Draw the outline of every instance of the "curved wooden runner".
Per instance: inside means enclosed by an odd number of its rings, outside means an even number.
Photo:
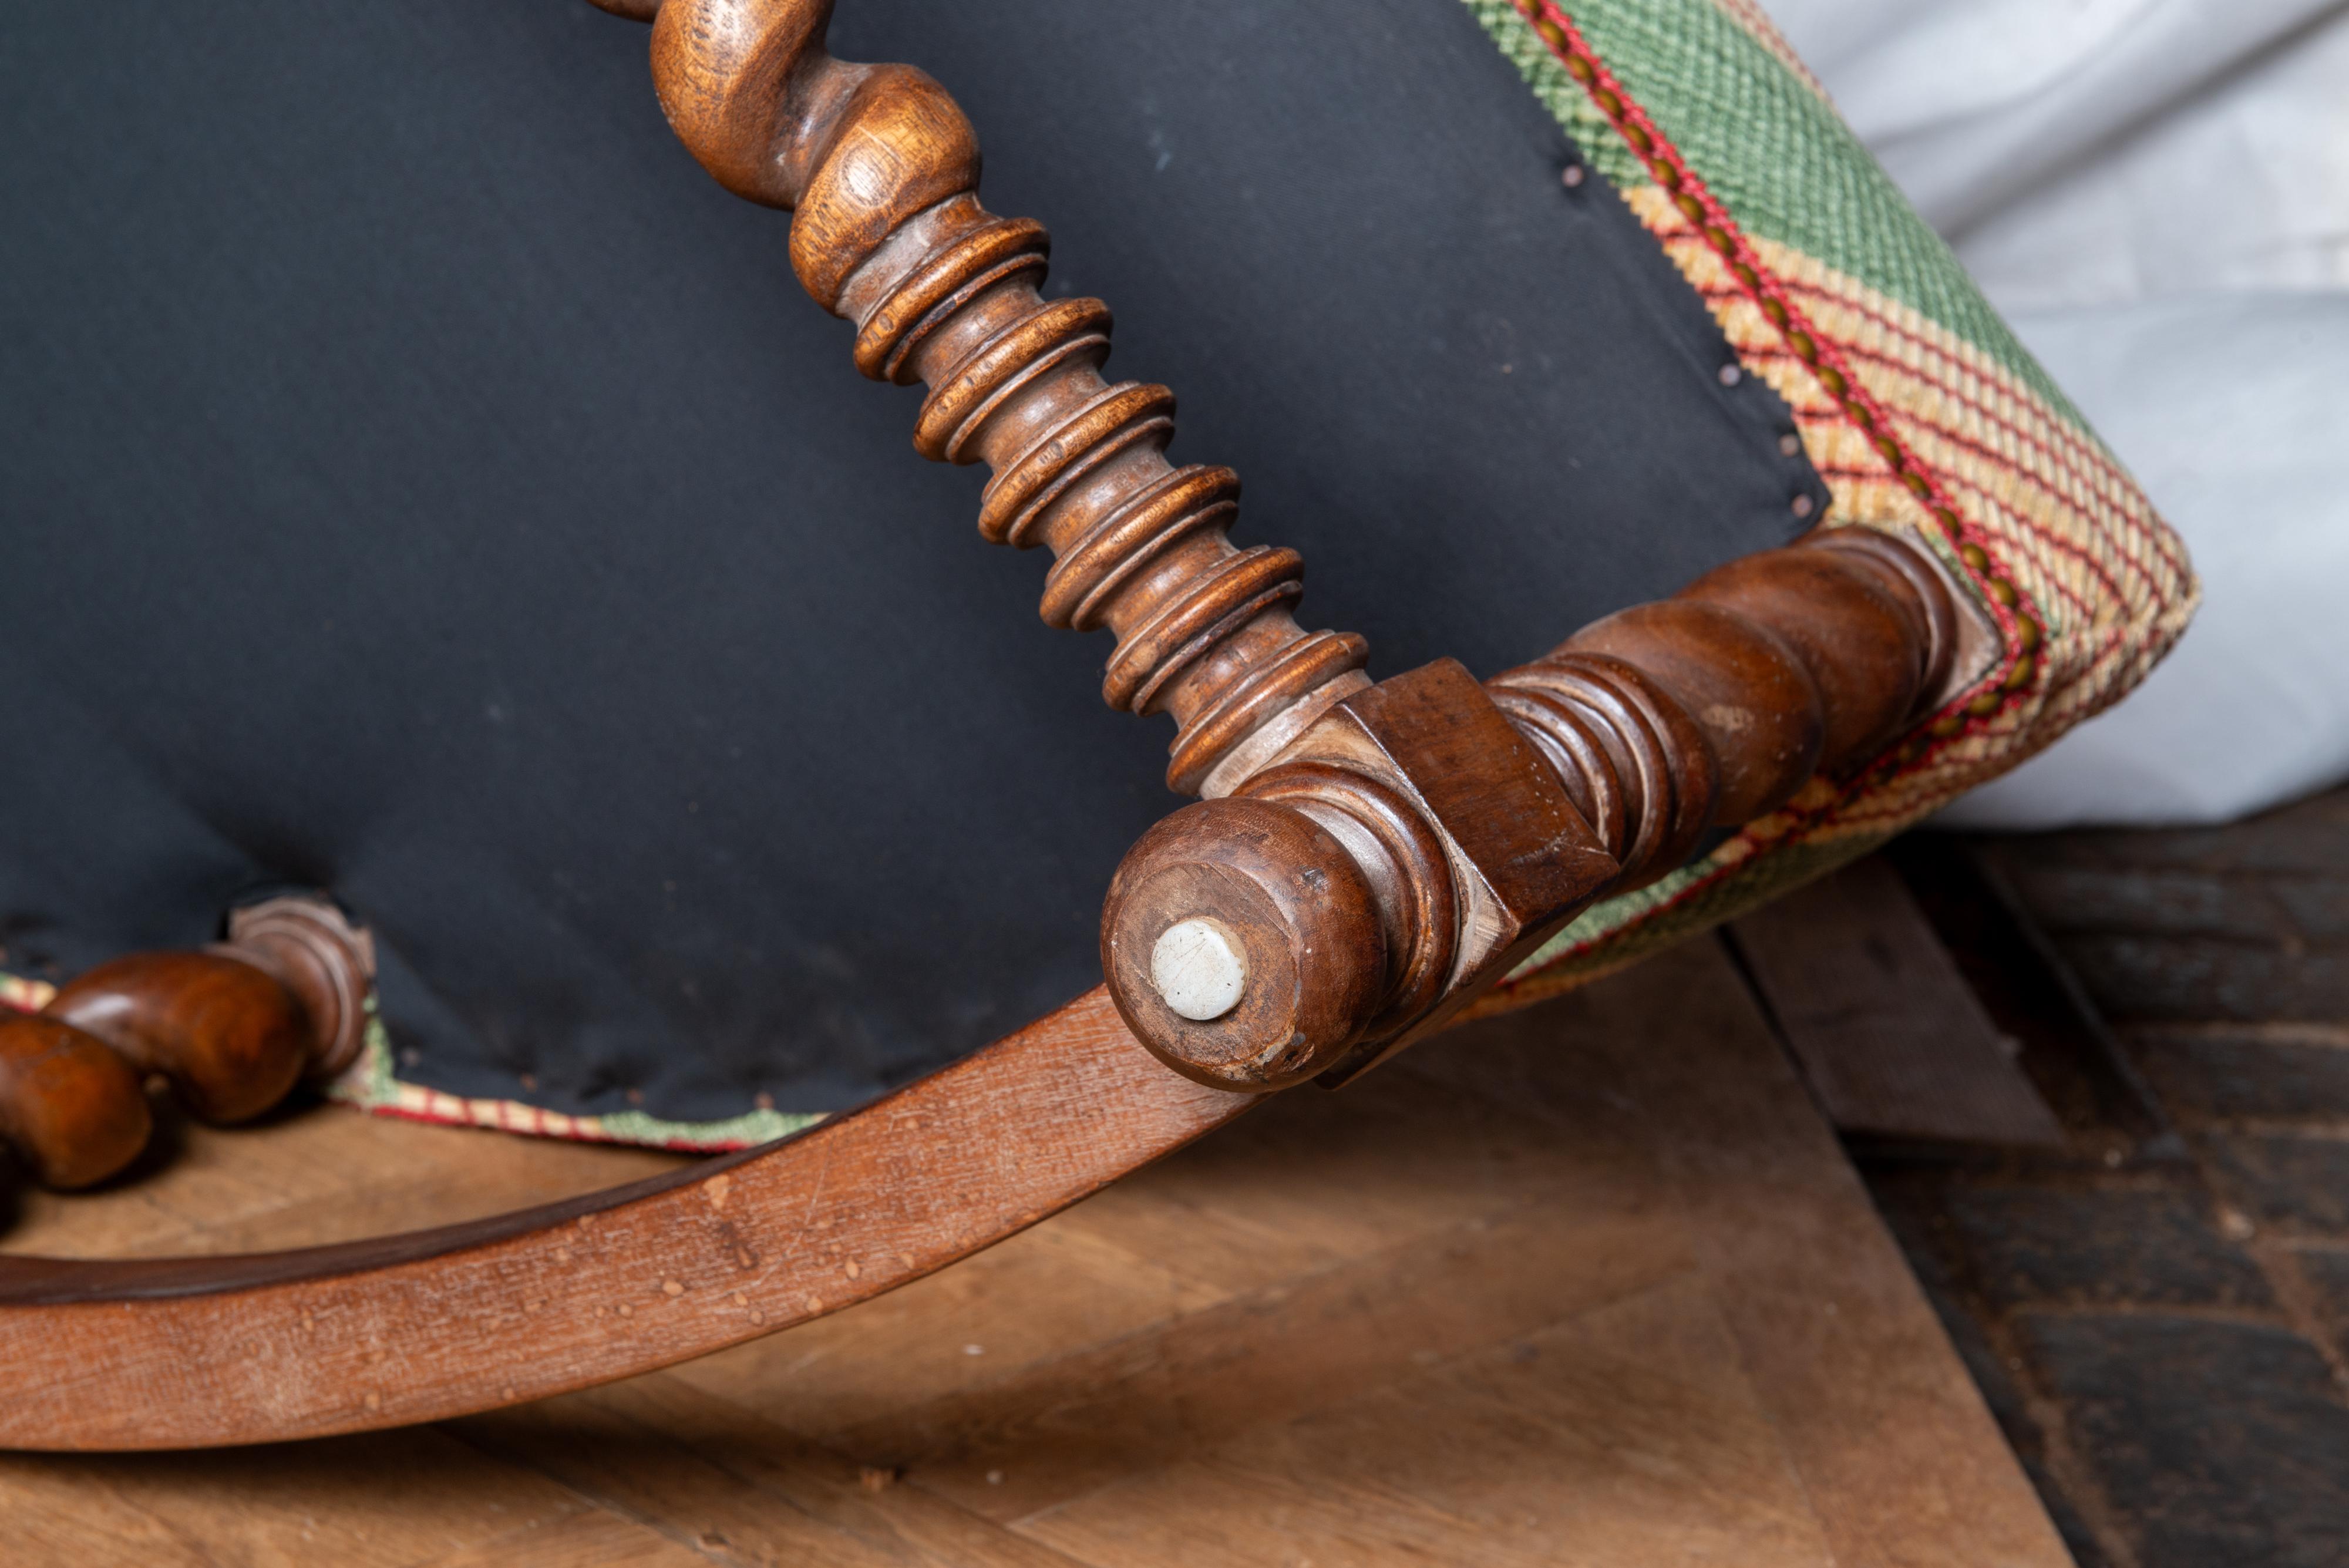
[[[339,1246],[243,1257],[109,1262],[0,1257],[0,1447],[41,1449],[166,1449],[273,1441],[426,1421],[581,1388],[672,1364],[784,1328],[882,1293],[1012,1234],[1236,1116],[1256,1097],[1203,1087],[1167,1071],[1136,1044],[1099,988],[1043,1020],[871,1106],[787,1141],[601,1193],[470,1224]]]

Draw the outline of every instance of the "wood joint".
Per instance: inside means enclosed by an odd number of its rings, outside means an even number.
[[[1189,807],[1136,846],[1113,882],[1103,926],[1103,960],[1112,995],[1139,1038],[1174,1069],[1216,1087],[1267,1090],[1337,1070],[1347,1076],[1444,1020],[1521,960],[1615,877],[1619,869],[1550,768],[1463,666],[1444,659],[1340,701],[1231,797]],[[1235,1006],[1206,1019],[1186,1012],[1150,960],[1169,933],[1196,923],[1233,933],[1240,953]]]
[[[1894,535],[1847,528],[1727,563],[1669,598],[1602,618],[1544,657],[1479,685],[1457,662],[1444,659],[1339,700],[1225,798],[1189,808],[1138,844],[1117,872],[1103,915],[1103,963],[1112,996],[1137,1037],[1177,1072],[1218,1087],[1266,1091],[1315,1076],[1334,1085],[1439,1027],[1601,894],[1651,884],[1684,864],[1713,830],[1746,823],[1785,804],[1816,773],[1839,777],[1868,763],[1941,702],[1968,658],[1961,609],[1932,557]],[[1172,1006],[1146,959],[1166,930],[1193,919],[1235,932],[1233,1007],[1204,1020]]]

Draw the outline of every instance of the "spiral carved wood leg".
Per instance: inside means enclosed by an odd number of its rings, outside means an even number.
[[[675,131],[719,182],[744,198],[792,211],[791,255],[798,277],[818,303],[857,324],[854,362],[870,378],[927,384],[914,443],[926,458],[990,466],[978,526],[989,541],[1053,552],[1040,613],[1049,625],[1116,634],[1102,689],[1111,706],[1176,719],[1167,782],[1182,793],[1225,794],[1340,698],[1365,686],[1366,643],[1358,635],[1302,631],[1293,617],[1304,565],[1294,550],[1229,543],[1241,484],[1229,468],[1168,462],[1175,399],[1164,387],[1103,379],[1112,318],[1101,300],[1041,297],[1050,239],[1038,223],[993,216],[976,199],[981,159],[971,126],[939,84],[910,66],[844,63],[824,51],[831,0],[595,0],[603,9],[652,22],[656,87]]]
[[[1874,531],[1846,528],[1726,564],[1670,598],[1605,617],[1544,658],[1478,685],[1449,660],[1400,676],[1340,702],[1230,798],[1180,811],[1135,846],[1118,870],[1103,914],[1103,961],[1112,996],[1134,1033],[1177,1072],[1223,1088],[1270,1089],[1334,1070],[1342,1078],[1440,1024],[1603,892],[1644,886],[1682,864],[1709,829],[1749,821],[1786,802],[1811,775],[1864,763],[1946,696],[1961,636],[1959,610],[1938,565],[1914,546]],[[1219,945],[1175,939],[1180,965],[1161,962],[1171,935],[1193,929],[1225,932]],[[1208,1017],[1169,1000],[1179,994],[1232,1000]]]
[[[371,940],[330,905],[314,898],[281,898],[235,912],[228,941],[205,951],[139,954],[104,963],[61,988],[38,1014],[0,1019],[0,1139],[15,1148],[44,1184],[70,1189],[105,1180],[136,1158],[152,1132],[143,1080],[151,1075],[165,1077],[192,1116],[221,1126],[248,1120],[274,1106],[303,1075],[326,1076],[349,1064],[365,1034],[365,1001],[375,969]]]
[[[1957,609],[1940,568],[1918,549],[1889,535],[1857,528],[1814,534],[1797,545],[1737,559],[1702,576],[1671,598],[1625,610],[1591,624],[1546,657],[1487,682],[1495,702],[1536,745],[1623,867],[1619,892],[1651,883],[1680,866],[1709,828],[1746,823],[1783,805],[1816,773],[1836,774],[1876,755],[1909,724],[1938,703],[1957,653]]]

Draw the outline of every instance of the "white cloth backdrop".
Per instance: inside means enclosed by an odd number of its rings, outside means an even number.
[[[1774,16],[1868,145],[2185,537],[2205,585],[2205,606],[2178,649],[2134,697],[1942,815],[1948,826],[2022,827],[2221,821],[2349,777],[2349,0],[1769,0]]]

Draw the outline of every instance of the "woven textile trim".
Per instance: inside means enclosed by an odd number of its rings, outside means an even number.
[[[1589,57],[1603,62],[1617,91],[1638,104],[1750,234],[1785,244],[1859,280],[1954,331],[2029,385],[2042,400],[2076,421],[2079,417],[1974,286],[1945,244],[1914,212],[1806,74],[1785,63],[1795,57],[1783,41],[1767,42],[1714,0],[1593,0],[1567,8]],[[1626,194],[1653,181],[1649,163],[1622,136],[1513,0],[1464,0],[1542,101],[1616,187]]]
[[[2004,647],[1998,665],[1891,754],[1842,781],[1814,779],[1793,801],[1659,885],[1595,906],[1526,963],[1475,1011],[1497,1012],[1586,982],[1855,858],[1963,792],[2013,766],[2133,688],[2184,631],[2198,593],[2181,546],[2138,489],[1982,299],[1952,255],[1875,166],[1765,20],[1741,0],[1597,0],[1568,14],[1548,0],[1464,0],[1489,34],[1702,297],[1742,363],[1783,397],[1833,500],[1822,524],[1896,530],[1936,551],[1998,628]]]
[[[698,1153],[729,1151],[772,1141],[822,1122],[825,1115],[755,1108],[738,1116],[705,1122],[673,1122],[636,1111],[575,1116],[511,1100],[463,1097],[396,1077],[394,1047],[381,1021],[371,1013],[365,1044],[358,1061],[326,1087],[327,1097],[377,1114],[432,1124],[467,1127],[577,1141],[615,1143]]]
[[[1720,10],[1755,40],[1823,101],[1830,101],[1826,89],[1794,50],[1756,0],[1713,0]]]

